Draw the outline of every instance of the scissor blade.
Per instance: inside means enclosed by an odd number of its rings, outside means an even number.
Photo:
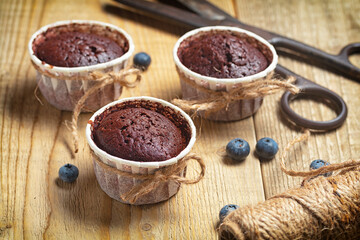
[[[205,18],[212,20],[222,20],[226,19],[231,20],[231,19],[238,20],[226,12],[210,3],[206,1],[202,0],[176,0],[193,11],[199,15]]]
[[[210,20],[217,21],[217,24],[220,25],[234,26],[239,27],[257,34],[270,41],[272,39],[277,35],[273,33],[264,30],[250,25],[248,25],[242,22],[230,15],[228,13],[209,2],[204,0],[176,0],[199,15]]]
[[[164,4],[156,2],[157,3],[143,0],[113,0],[119,3],[147,12],[180,22],[193,27],[202,27],[212,25],[218,24],[215,21],[203,18],[193,13],[183,10]]]
[[[234,26],[242,28],[255,33],[263,37],[268,40],[270,40],[279,35],[275,34],[243,23],[232,17],[227,13],[208,2],[204,1],[207,5],[209,10],[210,8],[219,15],[227,16],[222,20],[212,20],[184,10],[164,4],[157,2],[152,2],[144,0],[113,0],[120,3],[142,11],[146,13],[151,13],[152,15],[164,17],[171,20],[182,23],[195,28],[207,26],[222,25]],[[203,13],[198,9],[193,8],[193,10],[200,14]],[[201,2],[200,0],[196,0],[197,2]],[[187,7],[190,8],[190,6],[186,4]]]

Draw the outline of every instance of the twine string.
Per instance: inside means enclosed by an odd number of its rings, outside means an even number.
[[[138,198],[149,193],[156,188],[162,183],[169,181],[173,181],[179,184],[181,183],[186,184],[193,184],[197,183],[204,177],[205,171],[205,164],[202,158],[192,153],[181,159],[175,164],[157,169],[154,174],[136,174],[122,171],[114,167],[108,165],[104,163],[93,153],[93,158],[100,167],[109,172],[125,177],[133,178],[138,180],[142,180],[142,182],[132,187],[132,189],[119,197],[125,201],[127,201],[130,203],[135,203]],[[195,161],[199,164],[201,171],[195,179],[189,179],[185,177],[181,177],[180,175],[184,170],[187,166],[188,162],[192,160]]]
[[[265,79],[261,79],[257,80],[247,83],[243,83],[229,91],[215,91],[207,88],[203,86],[199,85],[194,81],[187,78],[184,74],[179,71],[182,80],[192,87],[203,93],[204,93],[208,96],[205,98],[195,100],[175,99],[171,102],[173,103],[181,108],[185,111],[189,112],[193,111],[197,112],[200,111],[204,111],[207,113],[211,112],[215,112],[223,108],[228,108],[229,104],[232,102],[244,99],[250,99],[267,96],[268,95],[273,94],[281,90],[285,90],[289,91],[293,94],[296,94],[300,92],[300,89],[292,83],[296,80],[292,76],[285,80],[281,80],[273,77],[273,73],[269,74]]]
[[[78,120],[79,115],[84,105],[87,98],[100,89],[108,85],[116,83],[120,84],[123,87],[133,88],[137,86],[141,80],[141,70],[134,68],[125,68],[116,73],[114,72],[105,73],[99,72],[93,72],[88,75],[88,80],[94,80],[99,82],[93,86],[86,91],[83,96],[79,99],[74,108],[71,122],[66,122],[66,125],[71,132],[73,137],[74,149],[75,153],[79,152],[78,151],[78,146],[79,138],[77,130]],[[137,76],[133,79],[127,79],[131,74]]]
[[[42,105],[44,105],[42,101],[41,100],[38,95],[39,83],[41,81],[37,81],[39,82],[37,83],[35,88],[34,91],[34,95],[38,102]]]
[[[284,149],[280,158],[280,162],[281,170],[286,174],[290,176],[294,176],[307,178],[308,177],[312,177],[329,172],[340,170],[352,169],[353,168],[360,166],[360,161],[352,160],[346,161],[346,162],[330,164],[331,165],[324,166],[318,169],[309,171],[297,171],[289,169],[286,168],[285,164],[285,160],[287,155],[290,150],[296,143],[300,143],[305,141],[309,139],[310,135],[310,130],[308,129],[304,129],[303,134],[295,138],[287,144],[287,145]]]

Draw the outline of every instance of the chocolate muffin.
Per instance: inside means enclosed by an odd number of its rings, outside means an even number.
[[[97,84],[99,80],[93,79],[88,74],[92,72],[105,73],[113,72],[117,73],[126,67],[134,50],[134,45],[131,36],[127,34],[124,30],[116,26],[98,21],[78,20],[70,20],[56,22],[42,27],[32,35],[28,44],[28,49],[31,61],[37,72],[36,78],[37,84],[42,94],[50,104],[60,110],[73,111],[76,104],[90,88]],[[85,102],[82,111],[95,111],[110,102],[118,99],[122,92],[122,87],[117,83],[113,83],[104,87],[99,91],[90,95]]]
[[[196,129],[190,117],[179,108],[163,100],[151,97],[142,96],[140,97],[125,98],[113,102],[98,110],[90,119],[86,127],[86,138],[93,154],[94,172],[100,187],[107,195],[116,200],[124,203],[137,205],[158,203],[166,200],[175,195],[179,190],[181,182],[171,179],[157,179],[153,189],[145,194],[142,190],[149,190],[148,185],[142,185],[145,181],[152,183],[152,179],[144,180],[138,178],[142,176],[146,178],[158,172],[163,173],[175,174],[181,177],[186,177],[186,168],[181,170],[183,160],[190,152],[196,140]],[[134,187],[145,188],[136,193],[137,199],[132,193],[129,197],[130,191],[134,191]],[[176,174],[172,171],[177,168]]]
[[[169,117],[164,115],[159,112],[142,107],[120,106],[114,106],[97,117],[93,124],[92,136],[95,143],[98,147],[111,155],[124,159],[145,162],[164,161],[176,156],[187,146],[190,137],[188,132],[184,132],[184,128],[175,124],[178,122],[171,121]]]
[[[56,35],[45,36],[43,40],[38,44],[34,50],[35,55],[42,61],[54,66],[63,67],[77,67],[94,65],[107,62],[122,56],[127,50],[127,49],[120,46],[113,40],[104,36],[100,36],[92,33],[82,32],[70,32],[72,31]]]
[[[205,76],[219,78],[241,78],[247,76],[253,75],[266,69],[269,65],[268,60],[261,51],[246,40],[236,35],[229,32],[221,31],[223,32],[212,32],[189,38],[184,40],[180,45],[177,52],[179,59],[186,67],[195,72]]]

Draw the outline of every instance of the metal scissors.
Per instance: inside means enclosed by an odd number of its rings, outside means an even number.
[[[176,0],[195,13],[157,2],[151,2],[144,0],[114,0],[120,3],[142,11],[149,12],[156,15],[180,22],[195,28],[214,25],[220,25],[235,26],[252,32],[262,37],[271,43],[277,49],[286,49],[291,51],[304,57],[315,61],[322,66],[327,67],[349,78],[360,81],[360,69],[352,64],[349,60],[349,56],[360,51],[360,43],[355,43],[349,44],[342,48],[338,55],[332,55],[310,46],[275,33],[245,24],[214,5],[204,0]],[[295,84],[302,90],[299,94],[293,95],[289,92],[285,92],[282,97],[280,104],[283,112],[291,121],[300,126],[315,130],[331,130],[340,127],[346,119],[348,110],[344,101],[338,94],[307,79],[278,64],[275,71],[282,76],[294,76],[296,80]],[[313,97],[320,98],[331,104],[332,108],[336,111],[337,117],[328,121],[315,121],[304,118],[291,109],[289,103],[297,97]]]

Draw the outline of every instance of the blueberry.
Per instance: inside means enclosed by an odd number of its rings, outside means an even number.
[[[262,138],[257,142],[256,147],[256,153],[260,159],[261,158],[267,160],[274,158],[274,157],[278,151],[278,144],[272,138],[266,137],[264,138]]]
[[[235,138],[228,143],[226,147],[226,151],[228,156],[235,160],[240,161],[244,160],[249,154],[250,152],[250,147],[247,141],[244,140],[240,138]]]
[[[135,67],[141,70],[145,71],[149,66],[151,62],[151,58],[148,54],[144,52],[140,52],[135,55],[133,60],[134,64],[134,68]]]
[[[315,159],[317,160],[313,160],[310,165],[310,169],[315,170],[321,168],[321,167],[330,165],[330,163],[320,159]],[[328,173],[320,174],[326,177],[331,176],[332,174],[332,172],[326,172]]]
[[[219,216],[221,223],[225,217],[230,213],[235,210],[239,208],[239,206],[234,204],[227,204],[229,205],[225,205],[220,211]]]
[[[77,167],[73,165],[68,163],[69,164],[66,164],[59,169],[59,177],[62,181],[67,182],[74,182],[77,178],[79,174],[79,171]]]

